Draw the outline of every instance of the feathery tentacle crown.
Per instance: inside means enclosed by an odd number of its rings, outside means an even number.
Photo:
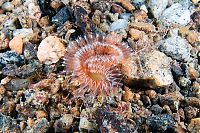
[[[72,81],[76,81],[80,84],[80,88],[73,92],[75,96],[83,96],[87,91],[95,96],[99,94],[104,96],[108,96],[116,92],[118,88],[122,85],[121,80],[121,73],[119,67],[118,69],[119,64],[123,64],[123,62],[126,58],[130,56],[132,52],[130,47],[125,43],[121,43],[121,39],[119,39],[117,35],[111,35],[103,36],[95,35],[97,36],[92,35],[88,35],[83,38],[80,38],[68,45],[66,50],[65,61],[66,70],[72,72]]]

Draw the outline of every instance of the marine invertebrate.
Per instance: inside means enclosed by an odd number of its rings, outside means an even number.
[[[80,84],[80,88],[73,92],[75,96],[83,96],[87,91],[95,96],[99,94],[105,96],[109,95],[114,94],[121,85],[122,85],[121,80],[122,75],[119,66],[124,63],[122,62],[130,56],[131,56],[132,52],[131,48],[126,43],[122,43],[120,37],[114,34],[111,34],[106,36],[94,35],[88,35],[83,38],[80,38],[68,45],[64,59],[65,61],[66,70],[72,72],[72,82],[77,82]]]

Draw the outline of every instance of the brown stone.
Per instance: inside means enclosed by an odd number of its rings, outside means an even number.
[[[9,42],[9,46],[11,50],[17,52],[18,54],[22,54],[23,48],[23,41],[21,37],[20,36],[16,36]]]

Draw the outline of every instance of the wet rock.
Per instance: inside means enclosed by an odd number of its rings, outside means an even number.
[[[9,42],[9,46],[11,50],[18,53],[19,54],[21,54],[23,49],[23,41],[21,37],[20,36],[16,36]]]
[[[10,118],[12,117],[6,116],[0,113],[0,132],[16,132],[20,131],[20,128],[18,124],[17,125],[17,120]]]
[[[49,36],[45,38],[40,44],[38,48],[37,55],[37,56],[40,61],[41,62],[47,64],[52,64],[57,62],[65,53],[65,47],[63,43],[62,43],[58,37],[54,36]]]
[[[110,26],[109,31],[115,31],[121,29],[127,29],[128,25],[128,20],[126,19],[118,19],[117,21],[113,22]]]
[[[172,116],[165,114],[161,114],[157,115],[150,116],[147,118],[147,122],[146,122],[149,127],[150,127],[150,131],[152,128],[152,131],[159,131],[163,132],[168,131],[171,129],[173,129],[173,127],[175,124],[175,122],[173,118],[172,117]]]
[[[133,85],[146,86],[154,88],[154,87],[169,86],[172,82],[173,84],[173,79],[170,68],[170,59],[164,54],[158,51],[154,50],[154,51],[147,53],[144,56],[141,62],[139,62],[140,64],[142,61],[143,66],[138,66],[138,60],[139,59],[135,59],[135,57],[131,57],[131,59],[124,63],[124,66],[122,67],[122,71],[125,76],[124,81],[127,84],[132,86]]]
[[[5,85],[6,89],[9,90],[15,91],[23,89],[27,89],[30,81],[29,79],[25,79],[16,78],[12,79],[9,83]]]
[[[23,58],[23,56],[21,56],[16,53],[11,51],[6,51],[8,52],[0,53],[0,68],[1,70],[3,66],[4,67],[6,64],[11,64],[22,65],[24,63]]]
[[[183,26],[187,25],[190,21],[190,12],[189,10],[184,8],[181,4],[177,3],[175,4],[174,4],[165,10],[163,12],[159,19],[161,20],[164,26],[180,25]]]
[[[158,43],[160,44],[159,49],[167,55],[173,58],[174,59],[181,61],[189,61],[190,57],[190,50],[189,45],[186,40],[182,38],[179,36],[172,36],[174,37],[170,37]]]
[[[33,132],[36,133],[43,133],[48,131],[49,129],[49,125],[50,127],[48,120],[45,118],[40,118],[42,119],[37,119],[34,123],[33,128]]]
[[[69,130],[73,123],[73,115],[71,114],[64,114],[61,118],[55,121],[54,126],[54,131],[57,132],[62,132],[63,133]]]
[[[148,5],[150,8],[154,16],[154,17],[158,19],[167,6],[168,4],[168,0],[149,0]]]
[[[161,107],[157,104],[153,105],[150,109],[151,110],[153,114],[158,115],[156,114],[161,114],[162,110],[163,110],[162,107]]]
[[[52,23],[57,24],[55,25],[59,26],[63,25],[68,19],[69,21],[70,15],[68,8],[66,6],[64,7],[58,11],[56,15],[52,18]]]

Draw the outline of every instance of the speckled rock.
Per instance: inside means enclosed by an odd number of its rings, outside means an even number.
[[[73,114],[64,114],[60,119],[55,121],[54,126],[55,132],[64,132],[68,130],[70,130],[68,129],[72,126],[73,122]]]
[[[20,130],[20,128],[18,124],[17,125],[17,120],[10,118],[12,117],[6,116],[0,113],[0,132],[16,132]]]
[[[129,85],[133,85],[146,86],[154,88],[154,87],[169,86],[172,82],[173,84],[173,79],[172,74],[170,68],[170,58],[168,58],[165,54],[155,50],[154,51],[147,53],[142,58],[140,64],[142,61],[143,66],[139,66],[138,64],[138,60],[135,59],[135,57],[132,57],[123,64],[122,71],[125,76],[124,81],[126,83]]]
[[[15,64],[20,65],[24,64],[23,58],[24,57],[19,55],[15,52],[11,51],[6,51],[8,52],[0,53],[0,69],[1,69],[7,64]]]
[[[39,21],[40,17],[41,17],[42,13],[38,4],[35,3],[37,2],[30,2],[28,5],[28,11],[29,17],[33,20]]]
[[[179,36],[174,36],[170,37],[158,43],[160,44],[159,49],[167,55],[173,58],[174,59],[181,61],[189,61],[190,59],[190,50],[189,45],[186,40],[182,38]]]
[[[15,78],[13,79],[9,82],[9,83],[5,85],[5,87],[7,90],[16,91],[23,89],[29,88],[28,87],[28,86],[30,82],[30,80],[29,79],[25,79]]]
[[[22,36],[20,37],[25,38],[29,40],[30,39],[33,37],[33,32],[32,28],[24,28],[20,29],[16,29],[13,31],[13,35],[14,37],[17,36]]]
[[[54,36],[49,36],[45,38],[40,44],[38,48],[37,55],[38,58],[40,62],[47,64],[52,64],[57,62],[65,53],[65,47],[63,43],[62,43],[58,37]]]
[[[18,54],[22,54],[23,46],[23,41],[21,37],[20,36],[16,36],[9,42],[9,46],[11,50],[17,52]]]
[[[150,8],[154,16],[154,17],[158,19],[167,6],[168,4],[168,0],[149,0],[148,5]]]
[[[37,119],[34,123],[33,128],[33,132],[36,133],[43,133],[48,131],[50,125],[49,124],[48,120],[45,118],[40,118],[42,119]]]
[[[173,118],[172,117],[172,116],[165,114],[161,114],[157,115],[149,116],[147,119],[147,124],[152,130],[153,131],[159,131],[164,132],[164,131],[172,129],[175,124],[175,122]]]
[[[198,133],[200,130],[200,117],[192,119],[191,118],[190,124],[188,126],[189,131],[193,133]]]
[[[177,3],[174,4],[165,10],[164,10],[162,14],[159,18],[165,27],[166,26],[179,25],[183,26],[187,25],[190,21],[190,12],[189,10],[184,8],[181,4]]]

